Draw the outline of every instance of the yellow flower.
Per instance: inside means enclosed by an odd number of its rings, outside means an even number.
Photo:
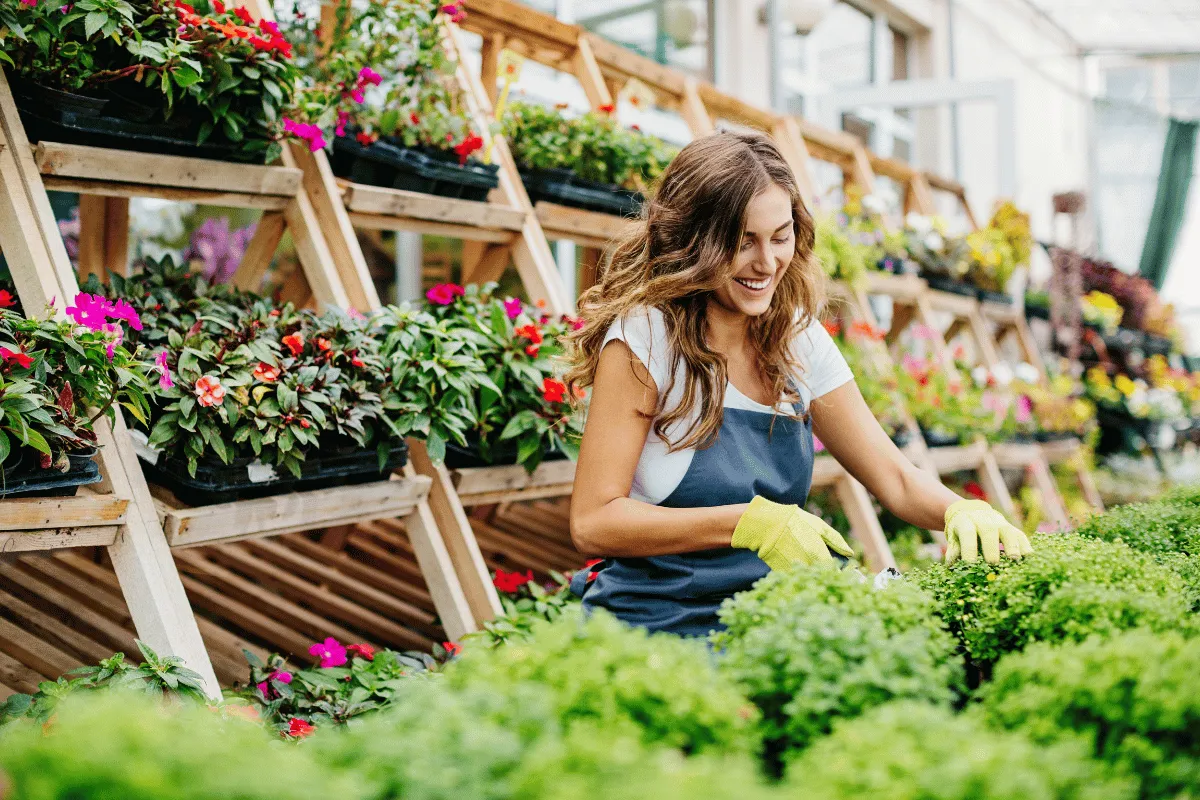
[[[1120,373],[1115,380],[1115,387],[1126,397],[1132,396],[1136,390],[1136,384],[1126,375]]]

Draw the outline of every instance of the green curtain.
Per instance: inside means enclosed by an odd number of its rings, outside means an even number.
[[[1166,138],[1155,200],[1141,255],[1139,272],[1160,290],[1165,280],[1178,234],[1185,216],[1188,194],[1194,167],[1194,158],[1200,121],[1184,121],[1171,118]]]

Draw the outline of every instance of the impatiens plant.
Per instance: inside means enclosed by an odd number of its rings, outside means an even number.
[[[528,637],[539,621],[555,621],[570,609],[578,604],[581,599],[569,590],[569,577],[555,571],[550,572],[551,582],[543,583],[536,581],[531,570],[524,572],[508,572],[497,569],[493,581],[498,592],[504,613],[493,619],[484,622],[482,631],[469,635],[470,640],[481,639],[493,646],[501,645],[517,639]],[[596,564],[598,559],[585,563],[585,570]]]

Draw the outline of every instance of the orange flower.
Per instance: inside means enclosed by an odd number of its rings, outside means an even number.
[[[293,356],[298,356],[302,353],[304,346],[304,338],[300,332],[296,332],[283,337],[281,341],[291,352]]]
[[[886,336],[886,332],[881,329],[875,327],[869,323],[861,321],[857,321],[852,324],[850,328],[849,333],[852,338],[862,338],[882,340]]]
[[[280,375],[281,371],[279,367],[273,366],[265,362],[260,362],[256,367],[253,373],[254,378],[266,383],[277,381]]]
[[[530,340],[530,344],[525,348],[525,352],[532,357],[536,357],[540,349],[540,345],[543,341],[543,335],[540,329],[532,323],[527,325],[518,327],[514,329],[514,333],[519,337],[525,338]]]
[[[226,389],[220,383],[218,378],[214,376],[203,376],[195,382],[194,392],[200,405],[204,407],[211,407],[222,403],[226,393]]]
[[[332,347],[331,342],[327,339],[318,337],[315,341],[317,347],[321,352],[327,351]]]
[[[824,327],[831,337],[835,337],[839,335],[841,331],[841,326],[837,321],[829,320],[822,323]]]

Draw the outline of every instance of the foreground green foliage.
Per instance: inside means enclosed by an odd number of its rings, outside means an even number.
[[[828,731],[838,717],[855,717],[868,709],[894,699],[909,698],[949,705],[963,679],[953,640],[933,614],[933,599],[912,585],[894,581],[878,591],[853,571],[806,568],[774,573],[723,606],[720,618],[729,628],[714,639],[722,653],[721,670],[742,685],[763,714],[763,733],[769,760],[784,751],[803,748]]]
[[[791,797],[815,800],[847,800],[884,798],[891,800],[965,800],[984,797],[993,800],[1027,800],[1034,798],[1061,800],[1132,800],[1136,795],[1130,782],[1106,777],[1102,768],[1087,757],[1086,749],[1076,742],[1039,748],[1020,735],[989,731],[979,721],[933,706],[910,702],[885,705],[859,718],[838,724],[832,733],[791,762],[788,772],[789,784],[796,788]]]
[[[1196,690],[1200,653],[1200,641],[1142,630],[1120,634],[1109,639],[1093,638],[1079,644],[1037,645],[1000,661],[992,683],[983,691],[985,718],[1004,728],[1020,730],[1041,745],[1081,736],[1096,757],[1142,778],[1142,798],[1194,797],[1200,794],[1200,694]]]

